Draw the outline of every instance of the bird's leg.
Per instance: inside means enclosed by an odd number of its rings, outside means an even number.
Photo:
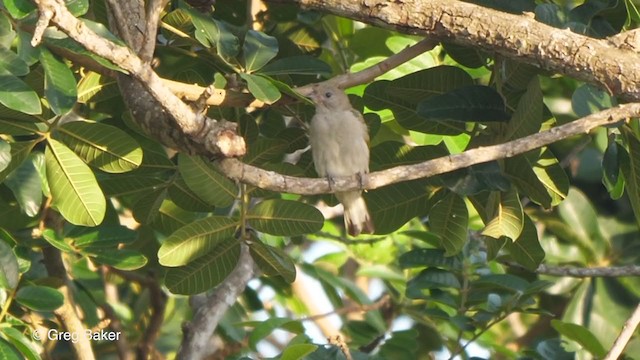
[[[332,175],[327,174],[327,176],[326,176],[329,188],[331,191],[332,192],[333,192],[333,188],[335,184],[335,181]]]
[[[367,174],[362,172],[357,172],[356,175],[359,185],[359,189],[362,190],[364,189],[365,185],[365,181]]]

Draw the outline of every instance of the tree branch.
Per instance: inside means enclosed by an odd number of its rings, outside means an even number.
[[[54,311],[54,313],[68,333],[77,334],[78,339],[70,344],[77,360],[93,360],[95,357],[89,340],[86,336],[82,336],[87,330],[84,326],[76,310],[74,299],[66,269],[62,260],[62,256],[59,250],[50,246],[42,248],[44,259],[44,264],[50,276],[62,280],[64,284],[58,289],[64,296],[64,301],[63,305]]]
[[[206,302],[197,308],[194,313],[191,322],[183,326],[183,340],[177,356],[178,359],[201,359],[211,350],[209,344],[211,337],[217,326],[220,320],[230,306],[234,304],[237,298],[244,290],[247,284],[253,275],[253,267],[254,263],[250,255],[248,248],[245,244],[241,244],[241,251],[238,263],[233,271],[226,277],[224,281],[213,290],[213,292],[206,296]]]
[[[331,83],[341,89],[345,89],[351,87],[371,82],[377,77],[384,74],[394,68],[434,48],[437,42],[430,39],[425,39],[403,50],[372,66],[357,72],[336,76],[324,82]],[[308,96],[312,90],[315,83],[297,88],[296,91],[304,96]]]
[[[625,323],[620,334],[616,339],[612,347],[608,353],[602,360],[617,360],[624,350],[630,339],[634,333],[640,322],[640,303],[635,309],[631,316]]]
[[[192,141],[196,143],[191,146],[179,146],[181,134],[167,134],[162,132],[158,133],[158,124],[149,119],[147,123],[141,124],[147,132],[161,138],[165,145],[176,147],[191,153],[197,152],[209,155],[222,155],[228,157],[245,155],[246,147],[243,138],[235,133],[235,123],[219,122],[196,113],[176,96],[163,84],[161,78],[154,72],[149,63],[142,60],[130,49],[110,41],[98,35],[69,12],[62,0],[36,0],[40,14],[40,18],[33,34],[42,34],[48,23],[49,19],[71,38],[79,43],[88,50],[112,62],[127,72],[162,108],[162,112],[170,114],[178,129]],[[36,43],[41,39],[35,35],[32,42]],[[132,112],[136,115],[135,107]]]
[[[321,11],[396,30],[404,33],[423,35],[440,40],[446,40],[460,45],[483,50],[592,83],[597,84],[629,101],[640,100],[640,55],[632,51],[616,47],[612,42],[590,38],[574,33],[567,29],[558,29],[539,22],[527,15],[515,15],[460,1],[444,0],[418,0],[390,1],[382,0],[360,1],[322,0],[269,0],[273,2],[295,3],[303,7]]]
[[[551,266],[542,264],[537,268],[536,273],[541,274],[555,276],[578,277],[613,277],[636,276],[640,276],[640,266],[634,265],[622,266],[582,268],[565,266]]]
[[[515,156],[548,145],[575,135],[586,134],[595,128],[607,125],[614,125],[620,121],[632,117],[640,116],[640,103],[621,105],[617,107],[605,110],[548,130],[501,144],[475,148],[462,153],[438,158],[416,164],[399,166],[369,174],[366,179],[364,189],[374,189],[400,182],[430,177],[449,172],[481,163]],[[224,159],[216,162],[222,172],[232,179],[268,190],[307,195],[329,193],[336,191],[347,191],[361,188],[359,180],[354,177],[342,177],[333,179],[331,187],[326,179],[301,178],[282,175],[275,172],[263,170],[234,159]]]

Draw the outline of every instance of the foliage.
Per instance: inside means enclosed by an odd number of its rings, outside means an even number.
[[[40,328],[63,329],[53,314],[63,303],[62,283],[43,268],[43,249],[53,247],[64,256],[74,296],[88,328],[100,327],[104,318],[117,318],[130,342],[139,340],[151,316],[152,297],[144,282],[130,282],[130,275],[153,274],[169,293],[191,295],[214,289],[235,267],[244,243],[261,272],[220,322],[217,332],[230,356],[256,356],[270,341],[283,348],[278,359],[343,359],[343,354],[304,327],[310,310],[292,283],[297,279],[315,279],[314,293],[321,293],[334,309],[355,308],[371,309],[361,316],[345,313],[340,318],[354,359],[421,358],[443,349],[454,355],[466,353],[472,341],[495,357],[549,359],[602,357],[640,296],[637,278],[563,280],[534,273],[540,263],[591,266],[638,263],[638,225],[640,221],[640,123],[635,119],[617,128],[604,128],[529,153],[420,180],[399,183],[364,193],[378,233],[370,237],[347,239],[339,218],[325,221],[316,204],[336,204],[333,196],[300,196],[273,192],[230,181],[209,160],[185,154],[173,155],[140,131],[125,107],[114,79],[85,65],[89,62],[111,70],[120,70],[55,30],[45,34],[44,46],[31,48],[29,31],[36,22],[35,7],[27,0],[10,0],[0,7],[0,310],[0,353],[3,357],[39,359],[43,350],[64,358],[70,350],[63,340],[45,349],[33,334]],[[214,13],[201,13],[182,1],[174,1],[165,9],[156,54],[159,76],[186,83],[245,90],[269,106],[254,108],[209,108],[210,117],[237,122],[249,148],[243,162],[284,174],[315,178],[304,129],[314,110],[308,103],[289,101],[295,87],[367,67],[416,42],[418,38],[340,18],[271,3],[259,21],[263,31],[251,30],[243,2],[218,1]],[[367,84],[348,89],[354,106],[363,111],[371,133],[371,171],[412,164],[474,148],[521,138],[614,105],[617,101],[601,89],[547,73],[500,56],[444,43]],[[545,2],[488,0],[475,2],[506,11],[532,11],[540,22],[595,37],[606,37],[636,26],[640,17],[632,1]],[[156,349],[167,356],[176,352],[180,322],[190,318],[184,297],[170,295]],[[73,13],[109,37],[104,2],[99,0],[66,1]],[[111,343],[91,343],[101,357],[116,352]],[[640,353],[640,342],[633,340],[626,351]],[[391,300],[379,303],[373,294],[383,294]],[[371,292],[357,285],[370,282]]]

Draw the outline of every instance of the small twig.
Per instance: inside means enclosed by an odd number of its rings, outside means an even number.
[[[362,304],[364,305],[357,304],[337,309],[333,311],[321,314],[318,314],[305,317],[298,319],[301,321],[315,321],[322,318],[334,315],[342,315],[354,312],[366,312],[378,310],[388,305],[391,299],[389,295],[386,295],[377,301],[371,304]]]
[[[32,39],[30,44],[34,47],[38,46],[41,42],[45,31],[54,15],[54,11],[51,7],[42,5],[40,10],[40,14],[34,30]],[[39,3],[39,1],[36,2]]]
[[[630,339],[634,333],[640,322],[640,305],[639,303],[630,317],[625,323],[619,335],[616,339],[612,347],[608,353],[602,360],[617,360],[624,350]]]
[[[341,236],[325,232],[318,232],[313,235],[315,236],[324,238],[338,241],[347,245],[356,245],[365,244],[372,245],[381,241],[387,240],[389,238],[384,236],[380,237],[374,237],[362,239],[351,239]]]
[[[339,335],[335,335],[327,338],[329,344],[331,344],[337,346],[342,352],[347,360],[353,360],[353,358],[347,345],[343,338]]]
[[[344,89],[358,85],[369,83],[377,77],[402,64],[418,56],[427,51],[433,49],[437,42],[429,39],[425,39],[391,56],[377,64],[355,73],[345,74],[331,78],[324,82],[330,82],[339,88]],[[314,83],[310,85],[306,85],[296,89],[297,92],[305,96],[309,95],[313,88]]]
[[[605,267],[595,267],[585,268],[569,266],[551,266],[542,264],[534,271],[539,274],[554,276],[576,277],[580,278],[591,277],[615,277],[640,276],[640,266],[636,265],[617,266]],[[510,267],[525,269],[524,267],[518,264],[510,262],[504,262],[502,263]]]

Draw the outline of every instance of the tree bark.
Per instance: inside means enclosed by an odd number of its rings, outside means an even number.
[[[297,4],[303,7],[341,16],[405,33],[427,36],[435,40],[446,41],[489,52],[598,85],[628,101],[640,100],[640,55],[633,51],[627,46],[618,46],[608,39],[594,39],[574,33],[567,29],[555,28],[534,20],[532,13],[516,15],[460,1],[446,0],[406,0],[398,1],[376,0],[354,1],[330,0],[268,0],[272,2]]]

